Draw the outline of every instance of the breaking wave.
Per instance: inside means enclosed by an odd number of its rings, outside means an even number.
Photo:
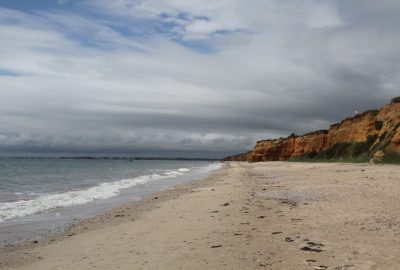
[[[0,222],[16,218],[23,217],[58,208],[80,205],[92,202],[98,200],[107,199],[119,195],[121,190],[131,188],[138,185],[162,179],[171,178],[184,175],[184,173],[193,170],[186,168],[181,168],[177,170],[171,170],[165,171],[159,174],[144,175],[133,178],[119,180],[119,181],[103,183],[87,189],[72,191],[56,194],[48,194],[27,200],[21,200],[13,202],[0,203]],[[220,168],[216,163],[212,165],[200,168],[195,168],[199,171],[206,172]]]

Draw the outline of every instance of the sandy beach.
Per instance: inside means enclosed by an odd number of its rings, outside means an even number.
[[[398,270],[400,263],[400,171],[398,166],[390,165],[270,162],[266,163],[227,163],[224,169],[205,179],[180,186],[173,189],[155,194],[138,202],[125,205],[72,227],[65,235],[13,247],[7,247],[0,250],[0,269],[9,269],[206,269],[318,269],[353,270],[360,269]]]

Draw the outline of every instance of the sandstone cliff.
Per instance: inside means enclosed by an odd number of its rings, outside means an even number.
[[[374,161],[387,161],[400,160],[400,97],[392,99],[391,103],[378,110],[371,110],[343,120],[342,122],[332,125],[329,130],[321,130],[298,136],[294,135],[284,138],[265,140],[257,142],[252,151],[242,154],[225,158],[224,160],[231,161],[246,161],[251,162],[291,160],[302,160],[311,159],[320,160],[334,160],[369,161],[370,159]]]

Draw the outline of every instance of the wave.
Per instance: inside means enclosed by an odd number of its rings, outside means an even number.
[[[130,188],[136,185],[168,177],[169,176],[163,176],[156,174],[151,175],[141,176],[130,179],[124,179],[119,181],[99,184],[100,185],[83,190],[71,191],[58,194],[46,194],[30,200],[22,200],[14,202],[2,203],[0,205],[0,222],[11,219],[32,215],[36,213],[45,211],[57,208],[71,206],[84,204],[101,199],[107,199],[116,196],[123,189]]]
[[[162,179],[173,178],[184,175],[184,172],[188,172],[192,170],[184,167],[177,170],[169,170],[159,174],[145,175],[129,179],[123,179],[118,181],[103,183],[97,186],[82,190],[72,191],[56,194],[50,194],[42,195],[36,198],[28,200],[22,200],[14,202],[0,203],[0,222],[16,218],[23,217],[58,208],[80,205],[92,202],[96,200],[108,199],[115,196],[119,195],[121,190],[134,187],[134,186]],[[204,172],[208,172],[219,168],[220,167],[212,165],[200,168],[196,168]]]

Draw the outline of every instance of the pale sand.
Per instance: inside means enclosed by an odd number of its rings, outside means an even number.
[[[0,269],[222,269],[327,269],[400,269],[400,167],[389,165],[382,166],[346,164],[310,164],[276,162],[255,164],[231,163],[225,169],[206,179],[182,186],[174,190],[160,193],[140,202],[125,206],[86,222],[72,229],[68,236],[15,248],[0,250]]]

